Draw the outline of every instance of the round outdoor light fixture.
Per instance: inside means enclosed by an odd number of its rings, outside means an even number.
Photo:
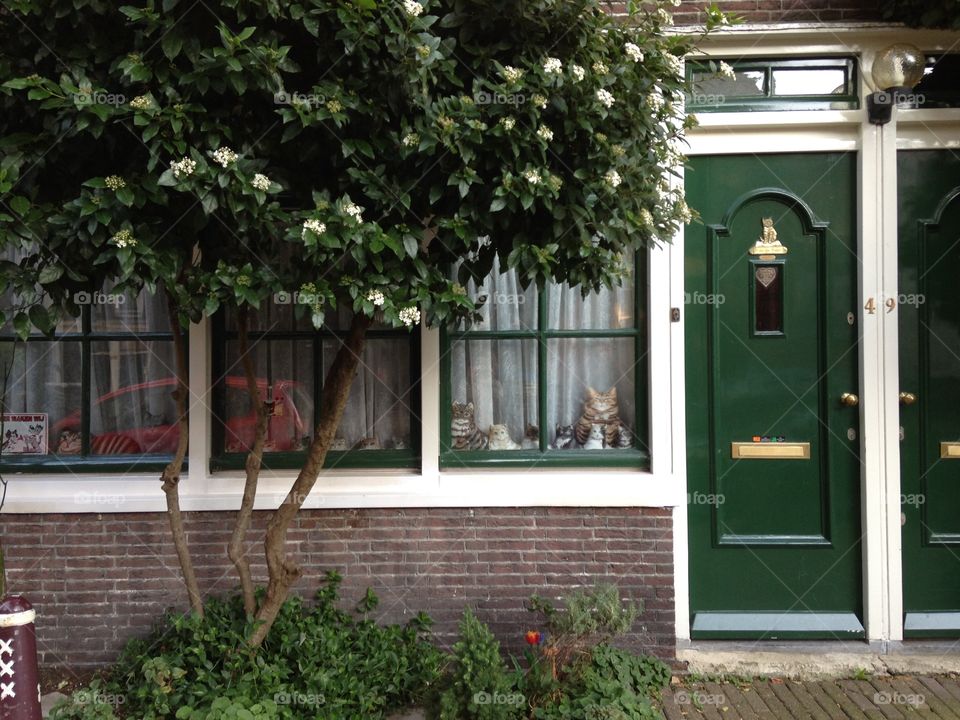
[[[899,42],[877,53],[874,59],[871,72],[876,91],[868,97],[868,118],[872,124],[882,124],[889,122],[892,116],[892,109],[895,104],[905,107],[916,106],[916,99],[912,97],[911,91],[922,79],[926,62],[925,56],[917,47]]]

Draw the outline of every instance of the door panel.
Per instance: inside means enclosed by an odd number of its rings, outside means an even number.
[[[960,278],[960,161],[953,153],[938,151],[903,151],[898,154],[900,241],[900,391],[916,397],[912,403],[901,402],[902,441],[901,445],[902,531],[905,625],[906,636],[960,636],[960,451],[960,396],[960,305],[954,292]]]
[[[685,238],[687,413],[691,604],[693,637],[849,637],[862,635],[860,591],[858,409],[840,402],[842,393],[857,393],[857,330],[847,317],[856,310],[855,156],[848,154],[695,157],[685,179],[689,203],[700,211],[704,223],[689,226]]]

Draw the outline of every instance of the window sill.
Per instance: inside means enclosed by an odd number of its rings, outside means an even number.
[[[304,504],[304,508],[352,509],[356,508],[576,506],[587,507],[660,507],[675,506],[685,503],[683,484],[677,476],[624,469],[593,470],[525,468],[509,470],[474,468],[424,474],[393,470],[361,469],[325,472]],[[73,478],[60,475],[35,475],[11,478],[4,513],[125,513],[166,511],[165,499],[156,473],[115,476],[77,474]],[[242,495],[244,473],[233,471],[198,477],[185,476],[180,485],[181,506],[184,511],[236,511]],[[281,503],[297,474],[292,471],[264,471],[260,479],[256,504],[258,510],[273,510]]]

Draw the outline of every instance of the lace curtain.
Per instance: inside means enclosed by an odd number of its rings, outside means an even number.
[[[617,389],[620,419],[631,431],[635,426],[635,387],[636,365],[634,337],[549,337],[549,331],[599,331],[635,328],[633,283],[625,281],[624,286],[582,297],[580,289],[556,284],[545,291],[547,335],[539,335],[536,289],[521,290],[515,272],[500,273],[496,264],[491,275],[481,283],[469,282],[467,289],[472,296],[486,295],[488,300],[482,311],[483,320],[469,329],[476,333],[454,343],[451,349],[451,397],[454,402],[474,402],[476,426],[485,433],[491,424],[506,424],[512,439],[520,444],[530,424],[547,429],[547,441],[554,442],[556,425],[574,425],[580,417],[589,387],[600,392]],[[547,415],[542,423],[538,413],[538,350],[542,341],[546,355],[546,377],[542,379],[546,398]],[[484,339],[483,332],[527,331],[531,338]]]

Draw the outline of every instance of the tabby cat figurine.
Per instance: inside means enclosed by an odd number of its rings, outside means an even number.
[[[633,435],[630,429],[622,423],[618,426],[618,432],[616,442],[613,447],[620,449],[633,448]]]
[[[620,421],[616,386],[605,392],[598,392],[591,388],[587,388],[587,398],[584,403],[584,411],[576,425],[575,432],[577,440],[581,445],[585,444],[591,431],[591,427],[596,424],[602,425],[606,445],[613,447],[616,443]]]
[[[605,433],[604,426],[600,424],[593,424],[585,441],[582,445],[583,449],[603,449],[605,446]]]
[[[377,437],[373,436],[361,438],[354,447],[354,449],[361,450],[378,450],[382,448]]]
[[[492,424],[489,429],[489,441],[488,446],[490,450],[514,450],[521,449],[521,446],[514,441],[510,436],[508,426],[501,424]]]
[[[524,438],[521,441],[521,447],[524,449],[539,449],[539,430],[538,426],[531,424],[527,424]]]
[[[574,426],[570,425],[558,425],[556,427],[556,433],[554,442],[550,445],[551,449],[575,449],[577,444],[574,432]]]
[[[330,447],[330,451],[347,451],[349,448],[346,441],[343,437],[335,437]]]
[[[488,438],[476,426],[474,416],[474,404],[453,402],[452,407],[451,436],[453,450],[482,450],[488,448]]]

